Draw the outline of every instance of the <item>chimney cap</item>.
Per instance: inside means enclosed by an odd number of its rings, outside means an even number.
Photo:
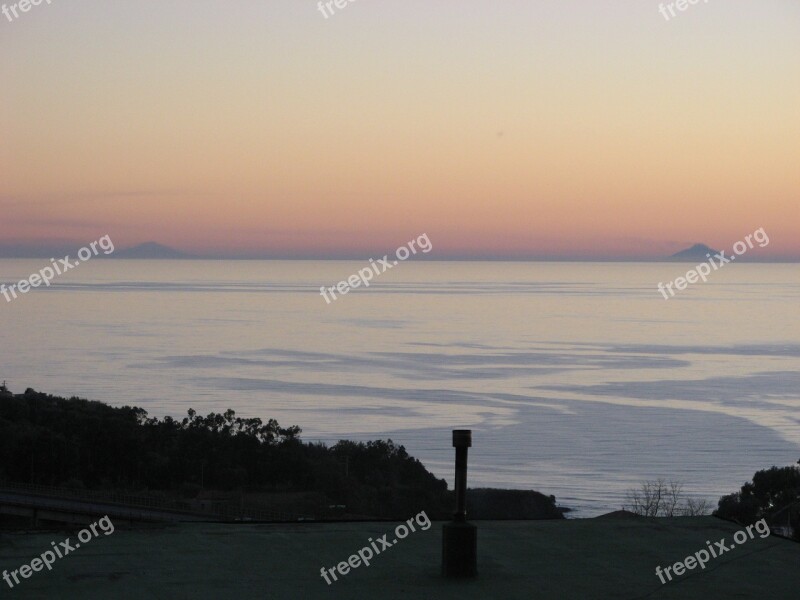
[[[462,430],[453,430],[452,435],[452,442],[454,447],[471,447],[471,443],[472,431],[464,429]]]

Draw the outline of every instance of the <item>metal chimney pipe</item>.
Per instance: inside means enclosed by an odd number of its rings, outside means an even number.
[[[452,435],[452,443],[456,450],[455,475],[456,509],[454,516],[454,521],[459,522],[466,522],[466,500],[467,478],[468,447],[471,447],[471,430],[453,430]]]
[[[443,527],[443,549],[442,572],[445,577],[475,577],[477,573],[477,526],[466,521],[467,464],[468,450],[471,446],[471,430],[452,430],[452,443],[456,450],[455,481],[456,505],[456,511],[452,522],[445,523]]]

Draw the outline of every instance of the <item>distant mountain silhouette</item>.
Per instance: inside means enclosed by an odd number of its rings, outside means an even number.
[[[148,242],[126,249],[117,251],[109,255],[109,258],[140,259],[175,259],[190,258],[190,255],[155,242]]]
[[[669,256],[669,260],[684,261],[700,261],[702,262],[708,260],[707,254],[715,255],[720,252],[702,243],[698,243],[688,248]]]

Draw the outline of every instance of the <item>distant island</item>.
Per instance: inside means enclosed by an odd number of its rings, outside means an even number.
[[[130,248],[118,250],[104,258],[130,259],[180,259],[193,258],[191,255],[174,249],[156,242],[146,242]]]
[[[79,244],[69,245],[62,243],[22,244],[0,244],[0,258],[18,259],[41,258],[45,259],[54,257],[75,256],[79,248]],[[127,248],[119,248],[107,255],[102,252],[95,257],[101,259],[144,259],[148,260],[167,259],[190,259],[198,257],[153,241],[150,241]]]
[[[708,255],[714,256],[720,252],[712,248],[705,244],[697,243],[690,247],[674,254],[669,257],[668,260],[677,261],[697,261],[704,262],[708,259]]]

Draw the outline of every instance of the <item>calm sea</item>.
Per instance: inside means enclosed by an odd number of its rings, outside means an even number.
[[[77,395],[118,405],[137,404],[157,416],[182,416],[190,407],[205,413],[233,408],[240,416],[270,418],[303,427],[303,438],[319,440],[392,438],[452,485],[451,428],[472,428],[469,485],[537,489],[576,509],[575,516],[591,516],[619,508],[628,489],[657,476],[682,481],[691,496],[713,499],[735,490],[759,468],[795,463],[800,457],[800,265],[731,264],[667,302],[655,287],[684,273],[691,265],[608,263],[404,262],[378,278],[369,289],[357,289],[328,306],[318,292],[364,267],[364,261],[138,261],[94,259],[65,274],[49,288],[38,288],[8,304],[0,296],[0,375],[16,393],[28,387],[60,395]],[[1,260],[0,280],[8,285],[48,265],[47,260]]]

